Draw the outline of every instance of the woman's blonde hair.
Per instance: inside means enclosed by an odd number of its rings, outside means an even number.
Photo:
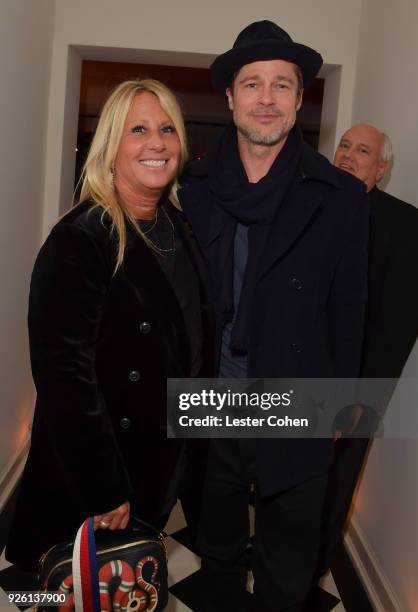
[[[180,152],[179,165],[176,176],[167,188],[169,199],[178,207],[177,190],[179,186],[177,179],[187,160],[188,156],[185,128],[179,104],[173,93],[162,83],[153,79],[123,81],[113,92],[104,104],[99,120],[80,179],[81,187],[80,195],[76,205],[86,200],[91,200],[111,218],[112,230],[116,235],[118,240],[118,247],[115,271],[119,268],[123,261],[127,238],[125,223],[126,219],[141,233],[134,219],[118,196],[113,180],[114,165],[120,144],[126,119],[135,96],[143,92],[148,92],[153,94],[157,97],[162,108],[173,123],[180,141]]]

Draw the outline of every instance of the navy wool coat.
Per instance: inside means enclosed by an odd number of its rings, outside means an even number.
[[[129,498],[140,517],[152,523],[157,518],[175,466],[181,441],[166,439],[166,377],[189,377],[191,365],[191,349],[183,315],[174,291],[155,257],[140,236],[127,225],[128,243],[122,267],[114,275],[115,243],[109,230],[109,222],[102,222],[100,210],[87,202],[78,206],[55,225],[38,256],[32,276],[29,311],[29,331],[32,368],[37,394],[30,452],[24,472],[6,554],[8,559],[24,568],[33,569],[39,556],[55,543],[73,538],[78,527],[85,518],[111,511]],[[204,283],[204,265],[180,212],[167,204],[177,235],[181,235],[200,279],[202,314],[205,343],[202,376],[212,375],[212,330]]]
[[[293,183],[278,209],[260,259],[249,333],[248,377],[294,378],[355,377],[359,374],[367,287],[368,204],[365,186],[356,178],[335,168],[322,156],[304,144],[302,159]],[[285,439],[270,439],[257,442],[257,473],[261,494],[265,496],[279,492],[325,472],[331,463],[333,445],[331,440]],[[213,295],[219,295],[218,280],[224,271],[218,257],[220,237],[226,222],[226,213],[216,203],[208,185],[208,160],[202,160],[191,165],[187,184],[179,193],[181,204],[192,226],[210,269]],[[223,314],[218,307],[216,314],[218,324],[217,355],[219,355]]]

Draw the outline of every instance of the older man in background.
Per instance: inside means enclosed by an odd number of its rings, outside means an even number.
[[[416,280],[418,269],[418,209],[380,190],[377,185],[391,165],[392,147],[389,137],[371,125],[356,125],[343,134],[335,154],[334,165],[362,180],[366,185],[370,201],[369,290],[361,373],[362,378],[399,378],[418,335],[418,284]],[[329,569],[333,551],[340,539],[350,508],[353,495],[369,445],[369,438],[344,438],[336,441],[334,462],[329,477],[323,519],[322,549],[318,569],[319,577]]]

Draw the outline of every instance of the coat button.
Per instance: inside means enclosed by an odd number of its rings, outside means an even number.
[[[151,329],[151,325],[149,322],[143,321],[145,322],[141,322],[139,326],[140,333],[145,334],[146,334],[150,333]]]
[[[296,278],[292,278],[290,282],[291,282],[291,285],[294,289],[299,291],[300,290],[303,288],[303,284],[302,281]]]
[[[138,382],[140,379],[140,373],[137,371],[134,370],[129,373],[129,380],[132,382]]]
[[[291,346],[292,350],[297,353],[301,353],[302,351],[302,346],[300,344],[296,343],[292,343]]]
[[[128,418],[122,418],[120,421],[120,426],[122,429],[126,429],[130,428],[131,424],[131,420]]]

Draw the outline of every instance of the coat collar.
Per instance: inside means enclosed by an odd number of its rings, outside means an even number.
[[[322,155],[314,150],[304,142],[299,171],[302,180],[306,178],[325,182],[338,188],[341,186],[338,177],[338,170]],[[189,164],[182,178],[182,183],[189,185],[197,184],[208,177],[210,165],[209,158],[194,161]]]
[[[217,238],[223,227],[228,216],[220,207],[213,205],[213,197],[206,185],[210,166],[208,157],[190,163],[182,181],[185,185],[179,192],[179,197],[183,208],[187,216],[191,220],[193,229],[203,246],[207,246]],[[338,190],[341,186],[336,168],[323,156],[304,143],[301,160],[296,179],[299,184],[308,181],[312,181],[329,184]]]
[[[338,171],[328,160],[305,143],[303,149],[302,157],[300,165],[299,174],[301,181],[308,180],[318,181],[326,183],[338,189],[342,186],[338,177]]]
[[[264,252],[260,274],[264,271],[287,250],[298,237],[321,204],[323,198],[321,187],[326,184],[338,190],[341,186],[336,168],[330,164],[326,158],[311,149],[308,145],[304,144],[301,160],[297,174],[290,190],[278,212],[272,226],[272,230]],[[215,202],[206,180],[209,172],[209,161],[205,159],[190,164],[186,178],[187,186],[179,191],[179,195],[182,206],[191,223],[198,240],[210,259],[216,259],[213,252],[216,248],[216,242],[229,220],[227,213]]]

